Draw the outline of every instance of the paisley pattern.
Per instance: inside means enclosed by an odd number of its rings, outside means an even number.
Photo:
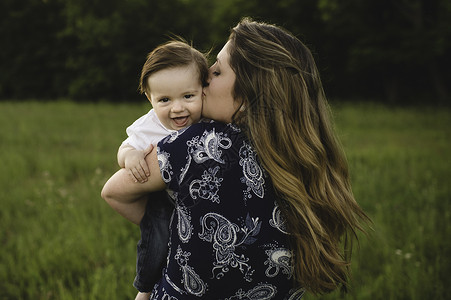
[[[205,292],[207,287],[206,285],[199,276],[194,270],[193,268],[188,265],[189,257],[192,254],[188,252],[183,252],[179,246],[176,253],[175,259],[178,263],[182,271],[183,276],[182,279],[182,283],[186,291],[190,294],[198,296],[202,296]]]
[[[172,173],[172,168],[169,161],[170,155],[170,154],[164,151],[160,151],[159,147],[158,149],[157,147],[157,153],[158,151],[157,157],[159,165],[160,170],[162,175],[162,178],[165,183],[169,183],[171,181],[173,172]]]
[[[239,289],[235,295],[229,298],[224,299],[226,300],[242,299],[249,300],[268,300],[274,298],[277,292],[277,288],[275,286],[268,284],[261,283],[255,287],[250,290],[246,292],[242,289]]]
[[[242,171],[244,175],[241,180],[246,184],[247,188],[244,192],[245,197],[250,198],[252,197],[251,191],[260,198],[264,198],[264,185],[265,181],[263,177],[263,172],[258,163],[256,157],[256,155],[252,148],[245,141],[240,149],[239,154],[240,158],[239,165],[242,166]]]
[[[231,140],[222,132],[216,133],[214,127],[212,131],[205,131],[200,138],[196,137],[187,143],[188,148],[191,155],[194,160],[198,165],[204,162],[209,159],[213,160],[220,163],[224,163],[224,161],[221,157],[222,153],[222,149],[229,149],[232,144]]]
[[[236,126],[212,122],[192,125],[182,133],[176,133],[158,143],[158,157],[162,176],[176,205],[170,227],[169,251],[166,265],[160,282],[156,284],[151,299],[249,299],[288,299],[297,291],[292,284],[292,254],[289,249],[286,228],[272,186],[259,162],[257,155],[244,134]]]
[[[192,139],[186,142],[188,154],[186,158],[187,160],[186,164],[181,170],[181,175],[179,181],[180,184],[185,177],[186,173],[191,165],[193,159],[198,165],[210,159],[222,164],[225,162],[221,157],[222,153],[222,149],[229,149],[232,144],[231,140],[222,132],[216,133],[214,127],[212,131],[205,131],[200,137],[198,136],[193,137]]]
[[[178,217],[178,225],[177,223],[178,234],[179,238],[182,243],[187,243],[190,239],[192,235],[193,227],[191,224],[191,218],[188,211],[187,211],[186,207],[181,206],[177,206],[175,209],[177,213]]]
[[[290,291],[289,293],[290,295],[288,299],[289,300],[300,300],[304,294],[305,293],[305,289],[303,288],[295,288],[291,290]]]
[[[160,298],[159,295],[158,290],[155,289],[153,290],[151,296],[150,294],[150,298],[158,298],[164,300],[178,300],[178,298],[168,295],[165,289],[163,287],[162,290],[162,295]]]
[[[269,224],[273,227],[277,229],[281,232],[285,234],[288,234],[286,227],[286,222],[283,217],[279,206],[278,206],[276,202],[272,213],[272,217],[269,221]]]
[[[166,293],[165,292],[162,298],[162,300],[178,300],[178,298],[171,296]]]
[[[265,272],[266,276],[270,277],[274,277],[278,275],[280,271],[287,276],[288,279],[291,278],[293,272],[291,262],[292,254],[290,250],[282,248],[278,248],[276,249],[266,250],[265,252],[268,257],[264,264],[269,266],[268,267]]]
[[[178,294],[183,295],[188,293],[181,288],[180,288],[173,282],[172,281],[168,275],[169,274],[165,274],[165,279],[166,281]],[[151,299],[155,299],[153,298],[151,297]],[[163,290],[165,289],[163,288],[162,288]]]
[[[261,224],[257,218],[252,220],[248,223],[249,227],[242,228],[226,219],[225,217],[215,213],[208,213],[201,219],[202,231],[199,235],[199,239],[212,243],[215,254],[215,259],[212,271],[213,277],[220,278],[224,276],[230,269],[230,267],[239,269],[243,274],[246,281],[252,281],[251,277],[253,272],[252,268],[248,263],[249,259],[242,254],[240,255],[235,252],[236,248],[244,244],[249,244],[256,240],[249,241],[251,238],[259,233]]]

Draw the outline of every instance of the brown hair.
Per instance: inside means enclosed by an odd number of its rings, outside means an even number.
[[[207,83],[208,77],[208,64],[205,55],[188,44],[184,41],[170,41],[156,47],[153,51],[148,54],[147,59],[143,66],[140,79],[139,90],[142,94],[148,92],[149,87],[148,84],[148,78],[154,73],[164,69],[187,66],[194,64],[198,70],[199,80],[204,87]]]
[[[341,146],[334,132],[329,109],[315,62],[309,49],[296,37],[279,27],[244,19],[231,31],[229,51],[230,64],[236,75],[236,79],[233,92],[234,98],[241,102],[241,108],[234,114],[234,122],[244,129],[252,142],[263,166],[271,178],[279,199],[277,200],[286,222],[293,251],[294,278],[297,283],[313,293],[324,293],[335,289],[339,286],[346,288],[352,247],[351,241],[353,237],[357,238],[356,230],[363,230],[359,222],[370,220],[355,201],[351,188],[347,162]]]

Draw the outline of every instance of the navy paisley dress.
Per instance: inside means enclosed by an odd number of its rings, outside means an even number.
[[[291,258],[292,254],[288,247],[287,236],[270,180],[259,163],[255,152],[243,133],[236,126],[215,122],[197,124],[169,136],[158,143],[158,159],[162,176],[176,205],[171,221],[169,248],[166,267],[163,271],[162,278],[154,287],[150,299],[225,299],[301,299],[304,290],[293,287]]]

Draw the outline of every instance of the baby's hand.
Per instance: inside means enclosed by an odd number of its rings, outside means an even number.
[[[150,176],[150,172],[147,164],[144,158],[152,151],[153,147],[152,145],[145,150],[141,151],[139,150],[135,150],[127,152],[127,155],[125,159],[125,168],[129,173],[134,181],[143,183],[147,181],[148,177]]]

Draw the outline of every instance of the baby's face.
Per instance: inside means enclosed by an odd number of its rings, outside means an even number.
[[[167,129],[174,130],[179,130],[198,122],[201,118],[202,102],[202,86],[199,80],[199,75],[197,69],[192,65],[161,70],[149,76],[148,81],[149,92],[148,97],[160,121]]]

